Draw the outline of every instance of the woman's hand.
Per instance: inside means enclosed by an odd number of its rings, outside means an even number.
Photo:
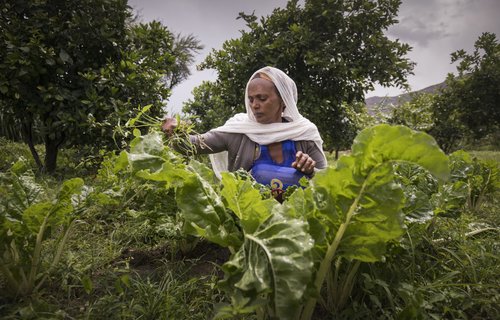
[[[296,154],[296,159],[292,164],[291,166],[307,175],[310,175],[314,173],[314,170],[316,163],[313,159],[306,154],[299,150]]]
[[[161,129],[167,136],[168,137],[172,136],[175,128],[176,128],[178,124],[176,118],[165,118],[164,121],[161,126]]]

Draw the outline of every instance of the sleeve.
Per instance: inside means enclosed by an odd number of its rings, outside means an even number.
[[[228,150],[230,141],[230,135],[226,133],[213,131],[209,131],[202,134],[194,135],[190,136],[191,143],[195,146],[197,153],[202,154],[209,154],[216,153]]]

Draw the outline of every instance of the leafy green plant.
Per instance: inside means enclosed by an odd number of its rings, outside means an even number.
[[[296,318],[299,313],[302,319],[311,318],[327,274],[335,269],[334,261],[340,258],[365,262],[383,260],[386,242],[397,239],[404,233],[403,220],[404,193],[396,181],[393,167],[396,162],[413,162],[422,166],[441,179],[447,178],[449,171],[447,158],[430,136],[399,126],[380,125],[365,130],[358,135],[352,149],[352,154],[341,158],[335,167],[329,168],[314,177],[310,188],[297,190],[281,205],[272,199],[263,199],[258,189],[250,182],[233,173],[223,173],[221,187],[212,184],[190,164],[182,164],[163,146],[159,135],[137,136],[131,144],[131,151],[122,153],[117,164],[119,168],[129,167],[138,177],[165,182],[166,187],[176,187],[176,200],[184,221],[184,231],[189,234],[198,235],[230,249],[233,254],[230,260],[223,266],[226,276],[221,284],[231,296],[232,305],[220,308],[219,316],[224,317],[256,311],[260,317]],[[352,288],[347,278],[345,289],[344,295]],[[347,276],[353,278],[356,268]]]
[[[354,141],[351,155],[340,159],[335,168],[330,168],[312,180],[313,186],[308,207],[302,214],[307,217],[311,227],[321,227],[311,233],[316,235],[315,242],[319,252],[323,252],[319,261],[320,265],[315,275],[314,286],[318,296],[324,280],[335,258],[342,257],[363,262],[371,262],[383,260],[387,241],[398,239],[403,233],[403,219],[402,208],[404,204],[404,195],[400,186],[396,185],[393,164],[400,161],[417,163],[441,179],[445,179],[449,173],[447,158],[430,136],[399,126],[380,125],[363,130]],[[314,295],[308,300],[300,319],[311,319],[316,301]]]
[[[371,318],[444,318],[494,318],[498,311],[494,301],[498,301],[498,282],[496,278],[498,259],[497,255],[498,219],[488,215],[490,210],[499,211],[494,198],[499,189],[492,188],[484,194],[485,205],[473,211],[468,210],[466,199],[469,193],[466,180],[461,173],[464,167],[462,157],[467,154],[460,152],[461,156],[453,154],[449,157],[451,173],[448,181],[441,184],[425,170],[412,164],[404,163],[396,165],[397,178],[403,189],[406,199],[404,208],[406,232],[400,241],[391,243],[385,261],[363,266],[350,303],[342,312],[341,316],[348,319]]]
[[[55,197],[44,193],[43,187],[35,182],[34,176],[23,161],[19,161],[6,173],[1,173],[2,187],[1,191],[2,195],[0,210],[0,237],[2,245],[0,249],[0,270],[6,286],[5,293],[15,296],[19,295],[23,296],[28,295],[39,290],[59,261],[76,220],[75,209],[81,200],[77,197],[82,192],[83,180],[79,178],[70,179],[64,182]],[[52,234],[57,239],[47,247],[48,240]],[[49,256],[52,261],[46,261]]]
[[[123,126],[119,123],[115,128],[113,135],[116,144],[120,145],[117,141],[117,137],[123,138],[127,139],[131,137],[138,137],[145,132],[157,132],[161,130],[161,126],[164,120],[163,118],[152,116],[149,113],[152,105],[148,105],[137,109],[137,113],[135,117],[128,120]],[[181,119],[181,115],[176,115],[175,118],[177,124],[173,129],[168,138],[163,139],[165,144],[171,148],[176,149],[184,158],[192,158],[196,153],[195,147],[190,141],[190,135],[197,134],[197,133],[194,129],[195,125],[193,122],[194,117],[186,118]],[[121,141],[121,147],[125,147],[126,145],[125,141]]]
[[[457,151],[450,155],[452,166],[452,180],[456,183],[464,184],[466,188],[466,205],[469,210],[476,211],[481,207],[487,197],[491,195],[500,188],[500,178],[498,162],[481,160],[472,157],[464,151]]]

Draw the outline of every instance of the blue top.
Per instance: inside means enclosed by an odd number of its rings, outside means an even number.
[[[290,166],[296,160],[296,150],[294,141],[288,140],[284,140],[282,144],[283,162],[277,163],[271,158],[268,147],[264,145],[260,145],[260,157],[254,161],[254,163],[250,171],[255,180],[260,183],[271,187],[273,194],[279,194],[284,192],[288,186],[299,185],[299,180],[306,175]]]

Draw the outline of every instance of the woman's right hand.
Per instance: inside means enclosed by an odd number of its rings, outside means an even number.
[[[176,118],[172,118],[166,117],[168,118],[165,118],[161,126],[161,130],[169,137],[172,136],[174,131],[178,124]]]

